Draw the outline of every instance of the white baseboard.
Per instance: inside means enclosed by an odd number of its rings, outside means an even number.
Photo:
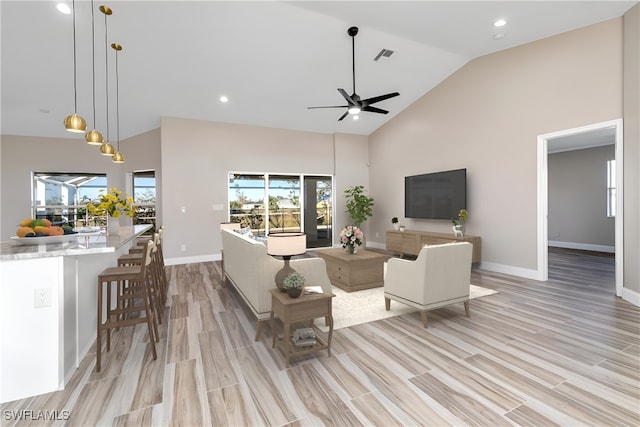
[[[615,246],[598,245],[594,244],[578,243],[558,241],[548,241],[548,246],[553,247],[572,249],[600,252],[609,253],[615,253]]]
[[[203,262],[208,262],[217,261],[221,260],[221,254],[212,254],[210,255],[197,256],[187,257],[183,257],[169,258],[165,259],[165,265],[172,265],[187,264]]]
[[[366,244],[367,247],[369,247],[384,250],[386,249],[386,244],[377,242],[367,241]]]
[[[503,264],[481,261],[478,268],[485,270],[521,277],[534,280],[538,280],[538,274],[537,270],[531,269],[527,269]]]
[[[630,303],[636,306],[640,307],[640,293],[637,292],[625,287],[622,288],[622,293],[621,298]]]

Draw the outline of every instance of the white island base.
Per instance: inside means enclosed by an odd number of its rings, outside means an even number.
[[[63,389],[95,341],[97,324],[97,276],[103,269],[117,265],[117,258],[128,251],[137,236],[149,229],[149,225],[122,228],[118,236],[102,236],[80,237],[72,242],[37,246],[19,246],[9,243],[2,243],[0,255],[0,403]]]

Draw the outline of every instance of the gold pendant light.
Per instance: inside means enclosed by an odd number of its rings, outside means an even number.
[[[112,43],[111,46],[115,51],[116,85],[116,123],[117,149],[115,153],[112,158],[113,163],[124,163],[125,160],[123,155],[120,150],[119,122],[119,70],[118,53],[123,49],[122,45],[116,43]]]
[[[76,47],[76,19],[75,0],[72,1],[73,13],[73,49],[74,61],[73,59],[74,67],[74,114],[67,116],[64,121],[65,128],[70,132],[79,133],[84,133],[86,129],[86,121],[81,116],[77,114],[77,80]]]
[[[108,142],[109,138],[109,105],[108,101],[109,97],[108,82],[108,41],[107,20],[107,16],[112,15],[112,10],[107,6],[101,5],[99,8],[105,17],[105,84],[106,92],[105,90],[106,98],[106,140],[103,139],[103,141],[100,147],[100,154],[106,156],[113,156],[115,152],[113,145]]]
[[[94,129],[90,131],[85,134],[85,138],[86,142],[90,145],[101,145],[103,141],[103,137],[101,133],[95,129],[96,123],[96,110],[95,95],[96,91],[95,78],[95,29],[94,8],[94,4],[93,0],[91,0],[91,14],[92,36],[92,83],[93,121],[93,125]]]

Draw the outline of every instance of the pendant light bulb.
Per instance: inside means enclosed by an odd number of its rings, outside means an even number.
[[[100,154],[106,156],[113,156],[115,153],[115,149],[111,143],[105,141],[100,147]]]
[[[113,164],[114,163],[124,163],[125,159],[123,155],[120,151],[117,151],[112,157]]]
[[[74,113],[74,114],[67,116],[64,121],[64,125],[67,131],[75,133],[84,133],[86,129],[86,120],[79,115]]]
[[[87,144],[92,145],[101,145],[103,142],[103,138],[102,134],[98,131],[94,129],[90,131],[85,134],[85,137]]]
[[[75,0],[72,2],[73,12],[73,56],[74,78],[74,114],[67,116],[64,121],[64,125],[67,131],[77,133],[84,133],[86,129],[86,120],[77,114],[77,77],[76,54],[76,23]]]

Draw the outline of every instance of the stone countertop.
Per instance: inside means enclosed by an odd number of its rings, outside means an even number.
[[[0,261],[43,258],[47,257],[84,255],[113,252],[151,228],[151,224],[137,225],[131,227],[121,227],[119,235],[93,234],[89,235],[78,234],[68,242],[40,245],[24,245],[14,241],[0,242]]]

